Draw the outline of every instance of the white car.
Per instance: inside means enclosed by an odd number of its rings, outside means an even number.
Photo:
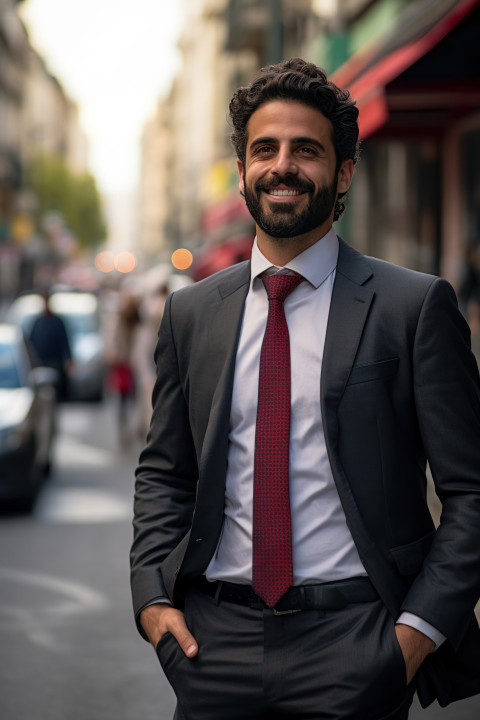
[[[56,401],[55,384],[57,380],[57,372],[50,368],[34,367],[22,331],[18,327],[0,323],[0,505],[13,502],[27,509],[31,506],[37,492],[50,468],[52,444],[55,427],[55,407]]]

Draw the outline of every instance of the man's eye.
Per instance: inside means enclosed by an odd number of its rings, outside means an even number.
[[[263,154],[267,154],[273,152],[273,149],[269,146],[260,146],[257,150],[258,153]]]
[[[313,148],[309,147],[300,147],[299,150],[300,153],[307,154],[314,154],[314,152]]]

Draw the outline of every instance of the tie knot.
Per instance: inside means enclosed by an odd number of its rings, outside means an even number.
[[[289,294],[305,279],[299,275],[276,274],[276,275],[263,276],[262,278],[267,294],[269,300],[278,300],[283,303]]]

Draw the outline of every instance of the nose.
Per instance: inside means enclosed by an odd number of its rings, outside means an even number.
[[[275,157],[271,170],[272,174],[283,176],[293,174],[297,174],[298,170],[294,156],[289,148],[280,147]]]

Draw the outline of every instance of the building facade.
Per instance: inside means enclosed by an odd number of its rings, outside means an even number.
[[[87,139],[80,126],[77,106],[69,98],[56,78],[49,73],[43,60],[30,44],[27,32],[18,14],[19,0],[0,0],[0,298],[9,297],[34,282],[34,267],[44,251],[42,238],[36,236],[32,216],[35,209],[35,197],[25,191],[25,178],[28,167],[37,154],[55,155],[63,160],[73,172],[85,172],[87,167]]]

